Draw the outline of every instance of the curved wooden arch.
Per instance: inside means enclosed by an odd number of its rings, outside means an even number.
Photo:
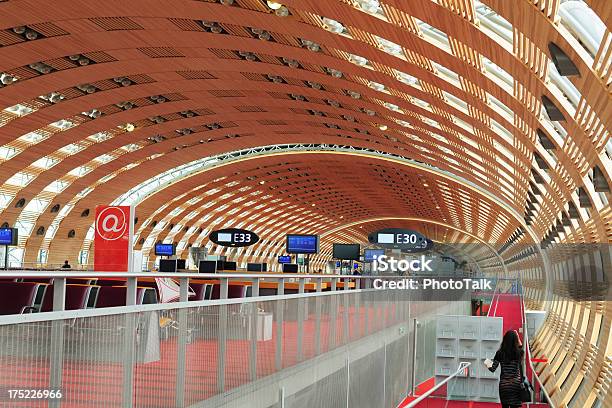
[[[450,204],[455,205],[456,224],[471,223],[465,230],[481,237],[499,237],[498,247],[508,244],[504,259],[518,259],[521,245],[534,241],[611,243],[612,210],[609,205],[612,168],[610,142],[612,74],[608,49],[612,36],[612,2],[585,0],[606,27],[603,44],[593,60],[559,21],[559,0],[481,0],[513,26],[513,42],[502,42],[479,24],[473,0],[379,0],[386,18],[366,14],[355,1],[284,0],[292,15],[285,18],[274,15],[262,1],[235,0],[235,6],[226,7],[213,0],[193,1],[136,0],[132,1],[43,0],[28,8],[18,1],[0,1],[0,72],[18,77],[17,82],[0,87],[0,155],[15,147],[24,151],[10,158],[0,157],[0,222],[58,228],[54,238],[24,234],[19,250],[25,250],[25,262],[36,262],[38,249],[47,249],[52,260],[90,247],[84,238],[92,216],[81,217],[82,211],[110,201],[154,175],[202,157],[265,145],[293,143],[342,144],[387,152],[418,160],[472,182],[525,216],[529,226],[519,222],[500,227],[497,220],[504,210],[468,191],[466,201],[446,196],[437,184],[419,194],[433,194],[441,203],[441,212],[430,215],[434,219],[450,215]],[[591,406],[612,379],[606,362],[612,312],[610,302],[578,302],[542,284],[550,279],[536,256],[527,256],[510,264],[526,275],[526,300],[533,307],[547,307],[551,316],[535,345],[560,363],[540,368],[556,406]],[[269,218],[254,207],[232,202],[241,186],[225,186],[223,180],[202,185],[187,178],[164,190],[186,202],[170,201],[167,206],[150,198],[139,205],[140,223],[155,218],[181,224],[194,211],[198,225],[209,227],[238,219],[263,229],[269,228]],[[284,223],[277,235],[292,228],[314,230],[346,223],[353,212],[356,219],[380,216],[384,211],[361,203],[357,206],[316,205],[317,212],[290,206],[314,200],[316,193],[291,187],[292,198],[265,206]],[[549,81],[549,42],[561,47],[581,73],[568,79],[581,95],[575,110]],[[542,118],[542,96],[547,97],[564,116],[564,139]],[[439,48],[422,35],[415,17],[447,33],[450,49]],[[163,93],[174,100],[118,112],[111,105]],[[228,180],[251,185],[235,172],[237,168],[263,181],[265,170],[231,165],[217,173]],[[513,76],[512,87],[500,84],[485,71],[483,56]],[[277,240],[239,257],[244,261],[269,256],[280,248]],[[45,37],[34,41],[21,40],[9,30],[22,24],[37,30]],[[403,46],[404,59],[389,55],[377,44],[375,35]],[[182,229],[159,237],[200,244],[204,237]],[[40,214],[14,206],[19,199],[50,201]],[[346,26],[349,36],[326,31],[321,17],[333,18]],[[30,146],[19,138],[33,131],[53,132],[48,139]],[[220,23],[228,34],[210,34],[196,21],[203,19]],[[332,239],[363,240],[363,229],[348,228]],[[41,61],[59,69],[47,75],[37,75],[28,65]],[[47,106],[37,97],[54,92],[66,94],[66,100]],[[78,67],[64,57],[81,53],[98,63]],[[22,118],[4,109],[19,104],[38,109]],[[63,118],[78,122],[78,126],[60,132],[49,125]],[[419,89],[398,80],[393,70],[402,71],[418,79]],[[249,26],[268,30],[275,41],[253,39]],[[34,178],[27,186],[17,186],[6,182],[22,172]],[[104,89],[84,96],[74,86],[94,82]],[[59,179],[71,184],[59,193],[44,191],[46,186]],[[233,123],[237,126],[204,132],[202,125],[214,122]],[[458,74],[458,83],[443,78],[434,62]],[[111,79],[122,76],[134,77],[135,85],[119,88]],[[88,121],[81,113],[93,109],[108,110],[107,115]],[[60,152],[62,147],[75,143],[91,145],[75,154]],[[255,52],[262,62],[243,61],[233,51]],[[322,51],[312,52],[301,46],[300,38],[318,42]],[[368,69],[349,62],[350,53],[369,59]],[[59,162],[46,170],[32,164],[48,156]],[[82,177],[71,176],[69,171],[88,164],[94,170]],[[194,119],[175,116],[182,110],[200,110],[206,113]],[[92,144],[90,136],[99,132],[113,133],[108,141]],[[55,205],[75,207],[64,217],[48,210]],[[171,139],[177,128],[199,128],[190,135]],[[206,208],[185,201],[207,196],[213,204]],[[111,151],[118,156],[104,165],[92,160]],[[159,114],[175,119],[156,125],[146,119]],[[261,82],[267,74],[282,76],[287,83]],[[147,137],[159,133],[168,139],[148,146]],[[388,94],[368,87],[369,80],[385,85]],[[512,112],[506,115],[490,101],[493,96]],[[302,68],[284,66],[282,57],[298,60]],[[137,130],[123,134],[117,127],[132,122]],[[203,186],[223,186],[219,192],[206,196]],[[304,81],[319,81],[326,89],[314,91]],[[466,102],[466,111],[452,103],[447,94]],[[140,237],[157,237],[148,226],[140,229]],[[328,113],[326,117],[300,114],[309,109]],[[338,177],[326,176],[321,188],[337,183]],[[554,270],[564,268],[549,247]],[[64,236],[74,228],[80,247]],[[290,93],[305,95],[309,101],[286,99]],[[342,71],[342,78],[330,77],[327,67]],[[551,141],[547,147],[538,141],[538,130]],[[119,150],[135,142],[142,148],[128,152]],[[278,156],[268,163],[286,171]],[[360,92],[359,100],[346,95],[345,90]],[[384,216],[401,216],[399,206]],[[595,166],[600,173],[597,183],[591,180]],[[338,101],[343,107],[328,106],[326,99]],[[244,217],[232,217],[231,210],[240,209]],[[401,113],[385,107],[385,103],[396,105]],[[376,186],[373,191],[389,191],[388,187]],[[359,195],[349,194],[351,202],[358,202]],[[519,227],[527,233],[513,238]],[[324,263],[328,247],[317,262]],[[214,219],[204,219],[208,212],[216,214]],[[224,139],[228,132],[241,136]],[[356,124],[341,115],[354,116]],[[377,112],[369,117],[363,109]]]

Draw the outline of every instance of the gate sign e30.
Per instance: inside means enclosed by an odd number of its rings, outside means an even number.
[[[389,228],[381,230],[369,234],[368,238],[369,242],[386,248],[398,248],[402,249],[415,248],[421,248],[426,247],[427,238],[420,233],[412,230],[394,228]]]
[[[413,253],[424,252],[429,250],[433,248],[434,244],[434,242],[428,238],[426,238],[426,240],[419,245],[417,243],[417,245],[413,247],[401,248],[402,253]]]
[[[259,241],[258,235],[253,232],[243,229],[229,228],[213,231],[208,238],[214,243],[218,245],[232,247],[246,247],[254,244]]]
[[[134,209],[130,206],[107,206],[103,205],[96,207],[96,211],[94,223],[95,234],[94,243],[94,267],[95,271],[107,271],[128,272],[131,264],[132,252],[131,243],[132,243],[134,219]]]

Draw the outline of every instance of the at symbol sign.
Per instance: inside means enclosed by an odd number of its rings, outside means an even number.
[[[121,238],[124,234],[128,227],[128,218],[123,209],[119,207],[107,207],[100,212],[96,220],[95,228],[98,234],[102,239],[112,241]]]

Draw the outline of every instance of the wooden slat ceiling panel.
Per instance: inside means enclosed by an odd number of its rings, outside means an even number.
[[[375,173],[376,162],[361,156],[330,155],[317,162],[299,154],[263,157],[261,162],[293,180],[289,167],[304,175],[288,186],[250,165],[250,159],[211,171],[211,177],[179,179],[157,197],[193,197],[206,193],[196,189],[216,178],[226,177],[241,184],[206,197],[211,207],[197,209],[200,218],[216,214],[196,224],[204,228],[221,215],[220,223],[253,218],[254,225],[272,229],[270,220],[234,199],[244,193],[237,189],[250,184],[235,172],[244,172],[263,180],[271,195],[280,200],[272,204],[286,221],[278,234],[300,227],[309,229],[316,218],[339,239],[361,239],[386,221],[358,222],[377,217],[396,217],[405,212],[446,225],[428,224],[426,231],[443,239],[466,239],[457,227],[501,246],[520,227],[528,231],[521,242],[544,239],[573,204],[579,212],[555,239],[559,242],[611,242],[610,211],[611,162],[612,10],[611,2],[586,1],[607,27],[599,50],[591,61],[559,27],[560,0],[482,0],[512,26],[511,42],[489,37],[473,0],[379,0],[380,8],[374,16],[357,1],[286,0],[289,17],[276,14],[261,0],[237,0],[229,7],[214,1],[190,1],[170,12],[163,0],[135,0],[116,7],[88,7],[85,0],[57,0],[51,9],[24,10],[15,1],[0,2],[0,71],[4,82],[0,89],[0,193],[9,197],[0,201],[0,223],[29,222],[37,228],[58,225],[55,240],[32,234],[23,238],[24,260],[35,263],[40,249],[48,249],[50,261],[73,259],[91,244],[84,238],[94,216],[80,217],[82,211],[110,201],[157,174],[199,158],[267,145],[302,143],[336,144],[380,151],[424,162],[440,172],[447,171],[498,198],[494,203],[475,190],[465,191],[466,198],[443,188],[442,178],[429,175],[430,188],[416,187],[414,194],[406,190],[420,176],[401,174],[402,166],[386,163]],[[567,78],[579,94],[576,104],[551,85],[549,42],[557,44],[577,66],[581,76]],[[152,217],[185,221],[168,213],[186,202],[181,198],[162,209],[163,200],[146,200],[137,207],[141,220]],[[545,295],[535,284],[546,279],[537,261],[528,257],[515,264],[536,271],[530,280],[531,303],[540,306]],[[577,387],[558,387],[567,366],[560,366],[558,374],[547,372],[557,406],[570,400]],[[50,201],[39,215],[14,206],[19,199]],[[573,333],[565,315],[557,314],[547,332]],[[549,122],[541,96],[549,98],[566,120]],[[522,218],[535,190],[540,192],[531,223]],[[42,37],[29,41],[11,29],[24,24]],[[339,35],[323,23],[323,16],[340,22],[347,30]],[[200,244],[204,238],[182,232],[171,238]],[[224,29],[218,35],[199,23],[205,17]],[[75,206],[68,214],[49,213],[53,204]],[[256,248],[258,254],[273,254],[282,240],[278,235],[275,246]],[[35,176],[19,187],[11,177],[19,173]],[[270,32],[271,41],[257,39],[252,27]],[[400,80],[398,71],[415,78],[414,86]],[[69,183],[57,191],[47,187],[59,180]],[[324,200],[322,194],[343,196],[346,200]],[[579,341],[570,353],[588,346],[588,341]],[[127,101],[135,105],[127,111],[116,106]],[[581,405],[591,396],[581,394],[575,401]],[[357,225],[341,228],[352,216]],[[76,9],[84,11],[76,17],[65,12]],[[550,143],[544,145],[537,134],[545,134]],[[81,89],[88,84],[96,88],[89,94]],[[396,220],[397,225],[414,225],[409,221]],[[65,238],[75,228],[77,238]],[[594,167],[603,178],[593,179]],[[499,78],[508,73],[508,84]],[[164,94],[164,103],[153,102]],[[435,32],[419,20],[444,33]]]

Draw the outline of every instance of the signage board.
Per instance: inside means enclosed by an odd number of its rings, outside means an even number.
[[[214,231],[209,235],[209,239],[214,243],[218,245],[230,247],[246,247],[254,244],[259,241],[258,235],[251,231],[243,229],[231,228],[226,228]]]
[[[387,228],[369,234],[368,238],[369,242],[383,248],[405,249],[420,249],[424,250],[427,246],[427,238],[419,232],[407,229],[393,228]]]
[[[95,271],[106,271],[129,272],[132,265],[132,249],[134,222],[134,208],[131,206],[117,206],[101,205],[96,207],[96,212],[94,224],[95,235],[94,238],[94,267]]]

